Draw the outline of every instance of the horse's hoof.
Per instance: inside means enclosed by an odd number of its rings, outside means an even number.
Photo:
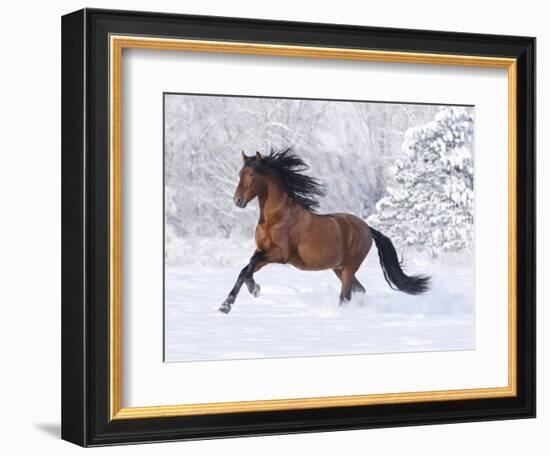
[[[230,312],[232,303],[227,298],[222,304],[219,309],[219,311],[226,314]]]
[[[259,296],[260,294],[261,289],[260,286],[256,283],[253,288],[251,292],[252,294],[255,298]]]
[[[226,314],[230,313],[231,307],[226,305],[222,305],[218,310],[223,313]]]

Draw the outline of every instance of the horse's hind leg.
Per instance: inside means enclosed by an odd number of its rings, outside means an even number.
[[[351,290],[354,294],[356,292],[364,294],[366,291],[362,284],[360,283],[354,273],[353,278],[351,285]],[[335,269],[334,272],[341,281],[342,279],[342,270],[339,270]]]
[[[357,279],[354,274],[354,278],[352,284],[352,292],[356,292],[364,294],[366,291],[364,287]]]
[[[354,282],[354,278],[355,271],[348,268],[344,268],[341,273],[341,290],[339,304],[342,305],[351,300],[352,286]]]
[[[339,304],[342,305],[347,302],[351,300],[351,288],[353,281],[353,274],[348,270],[343,269],[341,277],[341,291],[339,300]]]

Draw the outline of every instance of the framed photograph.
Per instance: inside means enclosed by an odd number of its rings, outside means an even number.
[[[87,9],[62,17],[62,438],[83,446],[535,417],[535,38]]]

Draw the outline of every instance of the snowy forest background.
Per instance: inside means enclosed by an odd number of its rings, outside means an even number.
[[[474,203],[474,107],[433,105],[165,94],[165,201],[166,325],[165,356],[167,360],[214,359],[237,357],[275,356],[268,343],[251,355],[240,344],[217,354],[216,345],[199,336],[199,331],[207,328],[212,339],[212,319],[200,312],[214,310],[222,301],[239,271],[254,251],[254,229],[258,218],[257,201],[243,210],[236,208],[232,200],[241,166],[241,149],[248,155],[291,146],[310,166],[309,173],[322,181],[327,195],[320,200],[320,212],[348,212],[359,216],[391,238],[408,266],[420,266],[423,272],[438,271],[441,285],[435,301],[423,300],[417,315],[460,313],[461,335],[450,329],[454,342],[444,335],[433,342],[433,349],[471,347],[473,340],[473,269],[472,262]],[[208,290],[184,289],[184,282],[198,284],[193,265],[210,271]],[[320,303],[320,295],[303,299],[303,291],[314,278],[304,273],[302,288],[291,292],[288,299],[296,302],[294,291],[309,309],[313,301]],[[372,341],[376,347],[355,346],[358,351],[407,351],[405,347],[387,344],[382,347]],[[400,303],[412,298],[400,294],[384,308],[398,314],[404,311]],[[452,304],[438,305],[453,296],[455,286],[466,288]],[[305,336],[298,327],[290,343],[311,338],[311,331]],[[274,291],[273,302],[279,304],[286,291],[282,288]],[[339,283],[331,276],[330,280],[335,302]],[[313,340],[302,349],[305,354],[315,353]],[[239,313],[239,299],[250,299],[242,292],[231,316]],[[271,282],[293,273],[280,270]],[[217,329],[226,335],[235,327],[225,327]],[[263,328],[277,340],[277,331]],[[415,346],[420,349],[429,349],[430,344]],[[371,265],[376,253],[367,258]]]
[[[424,105],[253,98],[178,95],[165,95],[165,176],[166,256],[168,261],[177,259],[171,245],[179,240],[197,237],[251,237],[258,213],[253,210],[241,211],[234,207],[232,199],[241,165],[240,150],[252,156],[257,149],[262,153],[291,146],[311,167],[310,173],[323,181],[327,194],[321,201],[321,212],[348,212],[360,216],[391,237],[398,247],[428,250],[434,257],[444,251],[464,251],[472,248],[473,236],[473,108]]]

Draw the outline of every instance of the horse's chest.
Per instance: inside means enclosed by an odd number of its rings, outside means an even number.
[[[281,243],[282,241],[279,231],[276,227],[271,225],[267,223],[263,223],[256,226],[256,245],[259,250],[267,250]]]

